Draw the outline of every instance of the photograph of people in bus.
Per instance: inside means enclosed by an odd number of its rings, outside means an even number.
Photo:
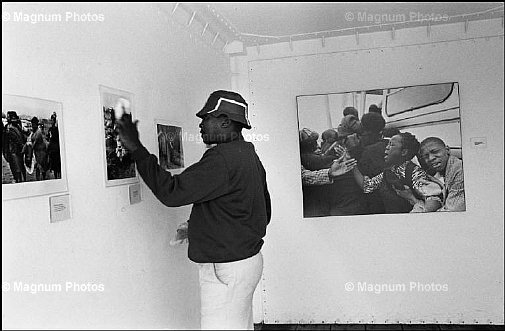
[[[460,115],[460,107],[458,82],[445,83],[327,94],[297,96],[300,154],[304,217],[409,213],[418,213],[466,210],[465,202]]]

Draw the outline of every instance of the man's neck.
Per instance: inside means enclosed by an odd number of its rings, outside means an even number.
[[[235,141],[243,141],[244,139],[244,138],[241,133],[242,132],[230,132],[223,135],[222,140],[218,141],[217,144],[227,143]]]

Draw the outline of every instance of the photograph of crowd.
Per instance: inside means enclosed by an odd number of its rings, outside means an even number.
[[[138,181],[134,160],[128,150],[124,148],[120,140],[116,126],[115,109],[120,99],[128,100],[129,104],[132,104],[132,94],[128,92],[115,89],[103,86],[100,86],[100,90],[101,100],[104,136],[104,145],[106,176],[106,186],[127,184]]]
[[[418,86],[412,86],[340,93],[297,96],[303,207],[304,218],[331,216],[462,211],[466,210],[464,188],[459,91],[459,83],[444,83]]]
[[[184,168],[184,163],[182,143],[182,128],[178,126],[167,125],[159,123],[156,124],[159,150],[159,159],[160,165],[163,169],[170,170]]]
[[[61,179],[62,163],[61,159],[59,127],[58,123],[59,119],[56,111],[50,108],[37,106],[31,107],[24,97],[4,95],[2,114],[2,185]],[[37,98],[31,102],[37,104]],[[24,102],[16,102],[24,99]]]

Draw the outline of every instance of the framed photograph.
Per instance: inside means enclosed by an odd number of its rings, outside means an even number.
[[[15,199],[64,192],[68,191],[62,116],[63,118],[62,104],[58,102],[23,96],[3,94],[2,99],[2,200]]]
[[[179,172],[185,167],[183,149],[183,134],[182,127],[178,123],[161,120],[155,120],[158,144],[158,154],[160,166],[165,170]]]
[[[389,87],[363,91],[297,96],[298,125],[303,201],[303,213],[305,218],[331,216],[383,214],[466,210],[464,189],[459,84],[454,82],[415,86]],[[345,167],[345,160],[355,159],[358,165],[351,170]]]
[[[115,124],[116,120],[116,113],[119,114],[123,111],[130,112],[133,118],[135,118],[133,98],[133,94],[129,92],[116,89],[100,85],[99,87],[100,95],[100,105],[102,133],[103,148],[105,177],[105,186],[112,186],[129,184],[138,182],[139,180],[134,161],[131,154],[123,146],[119,138],[117,129]]]

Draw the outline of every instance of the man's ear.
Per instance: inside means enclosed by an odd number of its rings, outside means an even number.
[[[401,154],[402,157],[406,157],[408,155],[409,151],[408,149],[402,149]]]
[[[221,127],[223,128],[227,128],[231,126],[231,121],[228,116],[222,116]]]
[[[450,155],[451,153],[450,148],[447,144],[445,147],[447,151],[447,154]]]

